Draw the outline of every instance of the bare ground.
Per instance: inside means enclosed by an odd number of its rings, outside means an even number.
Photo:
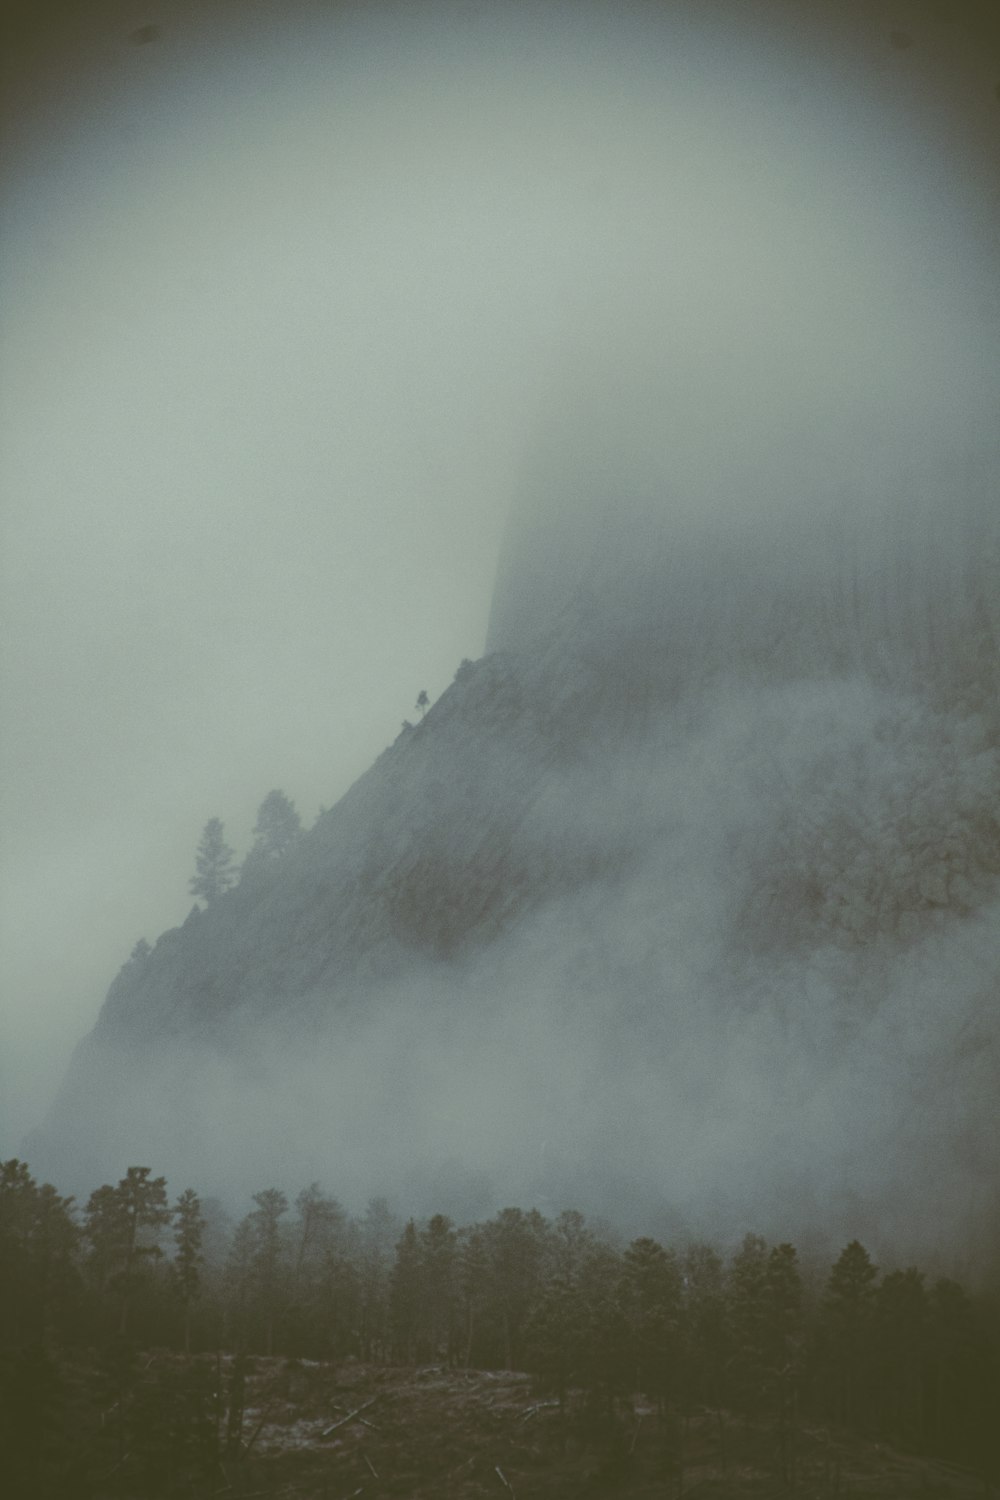
[[[783,1496],[833,1500],[933,1500],[937,1497],[982,1500],[997,1493],[984,1479],[944,1464],[806,1423],[780,1441],[773,1427],[714,1411],[698,1411],[684,1420],[637,1396],[600,1409],[575,1392],[562,1408],[550,1397],[537,1395],[525,1374],[256,1358],[248,1363],[246,1401],[238,1447],[219,1467],[217,1496],[242,1500],[254,1496],[300,1500],[376,1500],[398,1496],[420,1500],[529,1500],[543,1496],[559,1500],[618,1497],[622,1500],[741,1500],[776,1500]],[[224,1388],[231,1374],[231,1359],[221,1369]]]

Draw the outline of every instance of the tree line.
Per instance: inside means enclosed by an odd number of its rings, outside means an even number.
[[[0,1452],[33,1454],[65,1398],[66,1358],[72,1350],[89,1350],[99,1377],[135,1418],[135,1402],[124,1401],[137,1350],[156,1347],[191,1356],[188,1377],[157,1398],[172,1412],[188,1411],[184,1442],[193,1441],[207,1396],[207,1355],[264,1356],[526,1370],[559,1405],[583,1391],[595,1413],[611,1414],[618,1397],[641,1391],[664,1415],[713,1410],[763,1422],[789,1464],[801,1423],[829,1423],[989,1473],[994,1472],[1000,1373],[995,1305],[948,1278],[931,1278],[915,1267],[880,1270],[855,1239],[828,1265],[803,1267],[795,1247],[748,1234],[729,1256],[702,1242],[671,1248],[646,1235],[626,1244],[573,1210],[548,1218],[537,1210],[509,1207],[480,1222],[459,1226],[444,1214],[401,1222],[382,1198],[355,1216],[313,1182],[291,1200],[278,1188],[262,1189],[238,1222],[188,1188],[171,1202],[165,1179],[135,1166],[116,1184],[101,1185],[82,1205],[35,1180],[25,1162],[11,1160],[0,1168]]]

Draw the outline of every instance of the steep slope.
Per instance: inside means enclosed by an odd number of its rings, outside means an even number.
[[[726,1231],[752,1220],[784,1233],[857,1231],[925,1255],[983,1254],[996,1214],[997,997],[1000,975],[1000,751],[993,636],[951,632],[932,672],[845,660],[842,634],[828,627],[823,652],[748,654],[740,636],[727,664],[690,656],[687,675],[657,668],[676,648],[669,634],[625,652],[593,594],[578,590],[525,638],[459,669],[452,687],[271,870],[252,876],[121,971],[30,1156],[40,1169],[81,1183],[140,1159],[211,1185],[320,1177],[345,1194],[392,1190],[410,1204],[474,1210],[512,1194],[628,1214],[657,1203],[673,1226]],[[977,549],[960,610],[989,624],[999,592],[994,534]],[[739,581],[724,554],[710,584],[739,604]],[[784,600],[779,629],[796,638],[809,617]],[[854,589],[853,606],[863,618],[881,607]]]

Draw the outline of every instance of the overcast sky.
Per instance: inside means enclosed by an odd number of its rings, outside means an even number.
[[[817,181],[871,222],[870,260],[843,264],[845,283],[887,273],[883,207],[890,202],[903,275],[917,277],[943,317],[977,323],[995,266],[1000,65],[982,6],[866,0],[834,6],[743,0],[659,4],[338,4],[331,0],[96,0],[88,5],[39,2],[8,18],[0,271],[3,674],[0,1154],[10,1156],[41,1113],[131,945],[184,920],[198,834],[214,814],[242,855],[262,796],[281,786],[310,824],[391,741],[423,688],[436,698],[463,657],[481,654],[501,536],[520,471],[582,325],[614,326],[617,306],[668,329],[679,307],[690,338],[690,284],[706,299],[722,266],[778,279],[801,269],[779,226],[809,216]],[[936,256],[918,264],[903,247],[927,242]]]

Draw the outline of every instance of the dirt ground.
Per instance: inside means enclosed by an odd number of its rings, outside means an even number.
[[[218,1496],[242,1500],[254,1496],[303,1500],[374,1500],[402,1497],[418,1500],[531,1500],[544,1496],[559,1500],[618,1497],[622,1500],[731,1500],[793,1496],[821,1500],[929,1500],[997,1495],[981,1478],[935,1462],[805,1424],[781,1443],[773,1430],[720,1412],[700,1411],[686,1419],[659,1412],[640,1396],[601,1410],[575,1392],[562,1410],[556,1400],[536,1394],[526,1374],[425,1368],[414,1369],[259,1358],[248,1361],[239,1450],[220,1465]],[[224,1389],[232,1375],[230,1359],[220,1369]]]

